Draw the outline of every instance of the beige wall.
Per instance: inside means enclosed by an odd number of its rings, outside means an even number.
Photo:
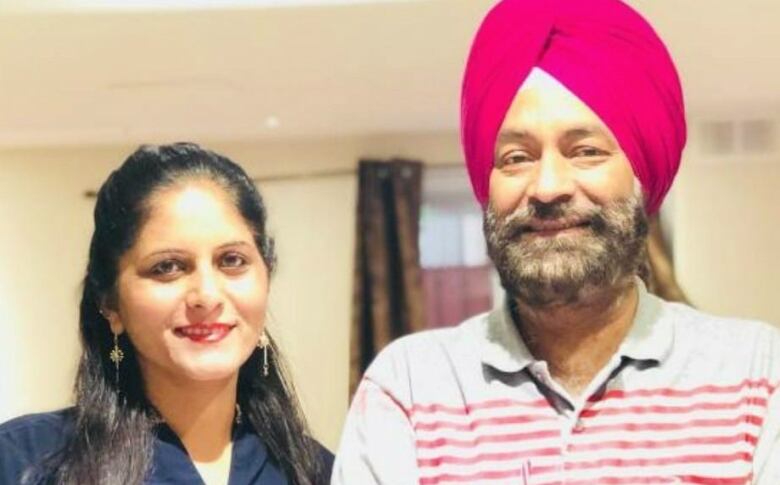
[[[675,262],[680,282],[695,305],[705,310],[719,314],[762,319],[780,326],[780,307],[777,300],[780,288],[780,161],[755,160],[753,161],[695,162],[684,165],[676,183],[675,209],[673,217]]]
[[[353,175],[292,181],[271,182],[260,186],[268,203],[270,232],[275,235],[278,249],[278,270],[272,283],[270,331],[279,338],[293,372],[307,415],[318,437],[335,450],[347,407],[348,383],[349,327],[351,308],[355,198],[356,179]]]
[[[285,174],[301,174],[300,179],[259,181],[269,207],[269,228],[278,241],[279,265],[271,289],[271,328],[281,340],[316,436],[335,448],[347,406],[348,356],[354,237],[355,176],[347,174],[328,177],[309,177],[305,174],[325,170],[351,170],[360,156],[389,157],[400,154],[438,164],[460,160],[456,133],[264,143],[205,143],[242,163],[251,175],[263,177]],[[76,325],[78,286],[84,267],[91,226],[92,200],[82,196],[85,190],[95,188],[132,148],[128,146],[0,151],[0,269],[0,392],[0,421],[22,413],[56,408],[68,404],[77,355]],[[677,182],[672,218],[675,228],[673,241],[680,280],[698,306],[712,312],[765,319],[780,324],[780,311],[774,299],[780,287],[780,269],[775,251],[779,246],[780,164],[754,162],[707,164],[688,156]]]
[[[0,341],[0,420],[24,412],[51,408],[65,403],[70,392],[70,383],[77,356],[76,323],[78,285],[84,266],[88,234],[91,228],[89,217],[90,203],[80,193],[84,184],[82,177],[89,177],[73,160],[46,164],[2,157],[0,164],[0,219],[3,223],[0,244],[0,325],[3,337]]]

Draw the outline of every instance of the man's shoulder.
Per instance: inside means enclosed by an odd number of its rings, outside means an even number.
[[[396,359],[407,361],[427,360],[441,358],[453,352],[462,351],[461,347],[465,344],[470,347],[476,344],[473,338],[477,328],[486,322],[490,313],[486,312],[469,318],[454,326],[431,329],[420,331],[400,337],[392,342],[377,355],[377,360]]]
[[[706,340],[713,338],[719,340],[727,338],[742,342],[755,339],[780,342],[780,328],[763,321],[751,319],[717,315],[706,312],[681,303],[664,302],[664,317],[672,319],[676,325],[676,330],[695,334]]]
[[[489,313],[484,313],[472,317],[455,326],[425,330],[401,337],[393,341],[380,352],[366,371],[366,377],[376,382],[401,381],[406,382],[411,379],[418,381],[431,380],[457,373],[456,365],[472,360],[478,353],[477,329],[487,321]]]
[[[664,317],[674,322],[674,327],[676,347],[683,350],[683,354],[701,358],[709,362],[713,367],[718,362],[732,362],[731,367],[737,366],[775,380],[780,379],[780,328],[763,321],[714,315],[683,304],[667,303],[664,309]]]

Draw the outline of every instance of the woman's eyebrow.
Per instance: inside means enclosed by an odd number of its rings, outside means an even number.
[[[236,241],[228,242],[220,245],[217,249],[223,249],[228,247],[241,246],[252,246],[252,244],[246,241],[242,240],[238,240]]]

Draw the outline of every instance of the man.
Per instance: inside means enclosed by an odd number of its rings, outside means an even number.
[[[383,351],[368,370],[352,403],[335,466],[334,484],[650,484],[671,483],[780,485],[780,332],[766,324],[714,317],[649,295],[639,277],[646,257],[647,215],[657,211],[676,173],[686,136],[682,93],[677,73],[664,45],[644,19],[619,0],[503,0],[487,15],[474,41],[464,78],[462,102],[462,141],[475,194],[485,208],[485,237],[507,297],[501,309],[475,317],[454,328],[424,332],[399,339]]]

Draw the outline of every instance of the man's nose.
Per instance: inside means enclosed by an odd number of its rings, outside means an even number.
[[[565,202],[569,200],[573,197],[576,185],[574,177],[573,169],[567,160],[561,155],[557,153],[546,155],[539,160],[534,178],[528,189],[528,196],[531,201],[547,204],[559,202]]]

